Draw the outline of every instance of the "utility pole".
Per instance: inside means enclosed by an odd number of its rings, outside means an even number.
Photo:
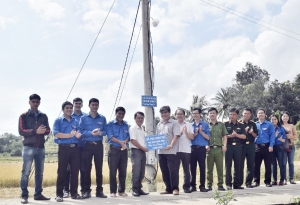
[[[148,96],[152,96],[153,95],[152,90],[151,73],[151,69],[150,68],[152,67],[150,59],[149,37],[150,23],[149,0],[141,0],[142,2],[142,25],[143,47],[143,53],[144,87],[144,95]],[[154,114],[153,107],[145,107],[145,130],[147,135],[153,135],[154,133]],[[155,152],[155,150],[147,152],[147,164],[151,164],[154,168],[157,162]],[[148,191],[151,192],[156,192],[157,190],[156,181],[155,179],[150,183],[148,185]],[[146,168],[146,172],[151,172],[150,168],[147,166]]]

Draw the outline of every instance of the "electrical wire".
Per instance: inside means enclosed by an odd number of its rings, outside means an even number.
[[[273,26],[279,28],[288,32],[290,32],[297,35],[300,35],[300,34],[290,30],[284,28],[273,24],[265,21],[261,19],[257,18],[242,12],[236,10],[226,6],[222,4],[220,4],[211,0],[210,1],[210,2],[214,2],[213,3],[221,6],[225,8],[229,9],[233,11],[244,15],[252,18],[265,23]]]
[[[256,22],[246,18],[242,16],[236,14],[225,9],[215,5],[211,3],[207,2],[203,0],[200,0],[203,2],[210,5],[220,9],[231,14],[241,18],[248,21],[258,25],[265,28],[280,34],[295,40],[298,41],[300,41],[300,39],[298,39],[289,35],[285,34],[281,32],[268,27]]]
[[[121,79],[118,90],[114,105],[112,111],[110,118],[110,120],[111,120],[113,113],[117,103],[119,94],[123,79],[124,74],[126,67],[127,62],[129,53],[131,47],[132,39],[134,32],[137,18],[139,10],[140,5],[140,1],[139,1],[137,10],[134,23],[133,28],[131,35],[131,36],[127,52],[124,66],[122,74]]]
[[[67,97],[66,100],[67,101],[77,81],[86,63],[93,48],[103,28],[104,24],[105,24],[108,17],[115,3],[115,0],[114,0],[106,16],[98,33],[88,53],[80,70],[75,80]],[[59,117],[62,111],[61,110],[58,116]]]
[[[141,24],[140,28],[137,38],[134,48],[130,62],[129,67],[127,73],[125,77],[125,79],[122,89],[119,99],[118,104],[117,102],[118,107],[121,100],[123,92],[127,79],[131,66],[134,55],[138,41],[140,33],[142,26]]]

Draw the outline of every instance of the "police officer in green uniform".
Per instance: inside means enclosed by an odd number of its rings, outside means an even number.
[[[245,158],[247,158],[247,171],[246,180],[245,184],[247,188],[253,188],[252,183],[254,173],[255,153],[255,145],[254,141],[258,134],[258,131],[255,122],[250,120],[252,113],[250,108],[245,108],[243,111],[243,118],[240,122],[244,124],[245,129],[246,133],[246,139],[242,140],[242,148],[241,165],[240,172],[241,170],[240,177],[240,185],[242,185],[244,180],[244,170]]]
[[[232,188],[232,174],[231,176],[232,161],[234,161],[234,179],[233,188],[236,189],[243,189],[245,188],[241,187],[240,180],[240,168],[242,149],[242,139],[246,139],[246,134],[244,124],[240,123],[237,121],[239,112],[239,110],[235,108],[231,108],[229,111],[229,117],[230,121],[226,122],[225,121],[225,126],[229,134],[227,136],[227,150],[225,154],[226,177],[226,182],[227,190],[231,190]]]
[[[211,137],[209,143],[209,150],[207,154],[207,182],[208,190],[212,190],[213,178],[213,172],[214,164],[216,164],[217,173],[218,179],[218,190],[222,191],[226,191],[225,190],[223,186],[223,153],[226,152],[227,139],[227,135],[228,133],[224,124],[220,122],[217,121],[217,118],[218,112],[216,108],[212,107],[213,108],[209,108],[208,113],[210,121],[209,125]]]

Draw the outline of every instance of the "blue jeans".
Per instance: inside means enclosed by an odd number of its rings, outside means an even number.
[[[294,161],[295,149],[295,145],[293,145],[292,148],[292,152],[285,152],[284,154],[283,161],[284,165],[286,165],[288,161],[289,167],[289,180],[293,180],[294,178]],[[286,173],[286,168],[285,171]]]
[[[36,148],[25,146],[24,145],[22,152],[23,161],[23,165],[21,175],[20,185],[22,192],[22,197],[28,197],[29,193],[27,188],[32,165],[32,164],[34,160],[35,176],[35,190],[34,197],[41,195],[42,191],[43,191],[42,187],[43,175],[44,168],[45,150],[44,148]]]
[[[277,182],[277,161],[280,171],[280,182],[283,182],[285,180],[286,176],[285,177],[286,171],[286,166],[283,162],[284,151],[283,146],[284,145],[274,145],[272,164],[272,168],[273,176],[274,181]]]

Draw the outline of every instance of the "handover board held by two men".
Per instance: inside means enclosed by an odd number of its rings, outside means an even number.
[[[168,144],[167,139],[165,134],[159,134],[161,135],[156,135],[146,136],[145,139],[146,146],[148,150],[155,150],[162,149],[166,147],[167,147]]]

